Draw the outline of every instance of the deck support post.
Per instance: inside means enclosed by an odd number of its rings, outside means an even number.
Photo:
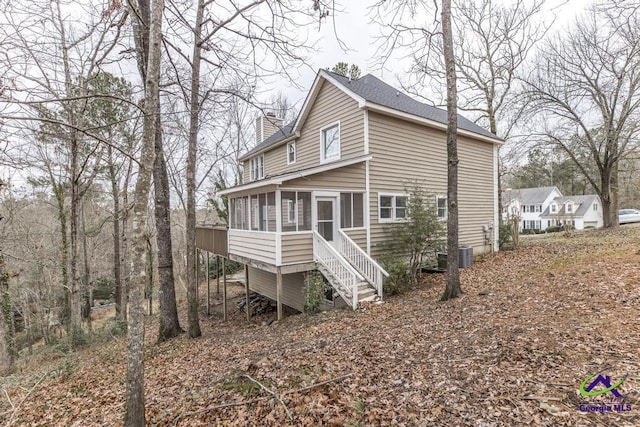
[[[219,297],[220,291],[220,256],[216,254],[216,292]],[[223,269],[223,275],[224,273],[224,267]]]
[[[226,321],[227,319],[227,280],[225,270],[226,272],[226,258],[222,257],[222,265],[223,285],[223,320]],[[218,284],[219,282],[219,273],[218,275]],[[218,259],[219,261],[219,256]]]
[[[198,306],[199,304],[199,276],[198,272],[199,268],[199,257],[200,251],[196,247],[195,254],[195,287],[196,301],[198,301]]]
[[[276,291],[277,313],[277,321],[281,320],[283,316],[282,297],[282,287],[283,285],[282,280],[282,276],[281,267],[277,267],[276,280]]]
[[[246,318],[248,322],[251,320],[250,306],[249,295],[249,267],[246,263],[244,266],[245,272],[245,297],[246,305],[245,303],[246,313]]]
[[[207,315],[210,315],[210,262],[210,254],[207,250],[206,253],[206,270],[207,292]]]

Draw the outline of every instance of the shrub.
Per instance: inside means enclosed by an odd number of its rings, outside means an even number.
[[[522,230],[521,234],[526,235],[530,235],[535,234],[535,230],[531,229],[524,229],[526,230]]]
[[[412,277],[409,264],[404,258],[400,257],[387,256],[380,259],[383,267],[390,275],[384,280],[383,287],[383,296],[390,296],[402,293],[410,289],[414,281]]]
[[[501,223],[499,226],[499,235],[498,240],[499,248],[502,249],[508,244],[510,243],[512,239],[511,230],[511,225],[507,223]]]
[[[545,232],[548,233],[557,232],[561,230],[561,227],[556,225],[552,226],[550,226],[545,229]]]
[[[414,284],[417,279],[417,275],[421,267],[428,261],[435,261],[435,253],[444,252],[446,231],[444,223],[438,218],[435,204],[436,200],[434,196],[430,196],[422,190],[418,183],[414,183],[405,187],[408,194],[406,209],[407,221],[397,222],[384,228],[388,238],[381,244],[382,252],[389,255],[391,265],[396,264],[396,260],[401,257],[409,260],[405,263],[408,267],[410,284]]]
[[[319,271],[315,270],[307,273],[304,279],[304,312],[317,312],[322,304],[325,300],[325,296],[330,287],[325,281],[323,276]]]

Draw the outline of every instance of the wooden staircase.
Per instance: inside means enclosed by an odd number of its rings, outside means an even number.
[[[340,251],[327,242],[321,235],[314,231],[314,259],[318,266],[318,269],[343,299],[355,310],[359,302],[370,301],[382,298],[382,278],[389,275],[340,230],[338,244]],[[371,263],[375,264],[372,269]]]

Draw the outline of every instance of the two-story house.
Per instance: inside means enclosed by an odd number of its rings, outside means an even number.
[[[554,186],[545,187],[514,189],[506,190],[503,194],[503,221],[507,221],[510,217],[515,216],[519,218],[519,231],[544,229],[548,226],[541,218],[542,213],[548,210],[550,203],[557,197],[563,196],[558,188]]]
[[[551,226],[560,225],[569,225],[578,230],[588,227],[598,228],[603,226],[603,221],[600,201],[597,195],[568,196],[564,197],[557,187],[539,187],[507,190],[503,194],[503,222],[507,220],[514,215],[518,217],[520,222],[519,228],[520,232],[527,230],[543,230]]]
[[[354,81],[321,69],[317,75],[300,113],[293,123],[284,124],[272,115],[258,118],[257,134],[258,144],[240,159],[244,165],[244,183],[218,193],[229,197],[229,225],[227,235],[227,257],[248,266],[249,288],[300,311],[304,307],[303,284],[304,272],[319,269],[344,301],[355,309],[359,301],[382,295],[382,285],[386,272],[375,260],[380,253],[379,243],[386,239],[385,226],[408,219],[406,184],[411,180],[418,180],[434,199],[439,217],[445,222],[447,215],[447,198],[446,111],[419,102],[369,74]],[[499,220],[497,184],[498,146],[503,142],[494,135],[461,116],[458,120],[460,244],[471,245],[475,253],[497,250],[497,234],[495,228]]]

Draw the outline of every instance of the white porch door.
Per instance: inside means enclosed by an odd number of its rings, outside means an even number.
[[[336,241],[338,229],[337,197],[329,197],[323,196],[321,197],[316,197],[316,224],[315,226],[318,233],[328,242],[332,244]]]

